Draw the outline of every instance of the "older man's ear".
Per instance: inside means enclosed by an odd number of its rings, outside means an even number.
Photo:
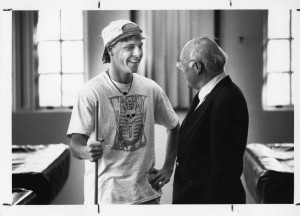
[[[201,74],[202,66],[199,62],[197,62],[195,63],[196,69],[196,74],[199,75]]]

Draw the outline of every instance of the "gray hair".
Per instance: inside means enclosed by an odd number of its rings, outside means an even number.
[[[195,39],[191,41],[192,50],[191,54],[194,59],[201,62],[202,66],[204,66],[204,70],[213,75],[218,74],[222,72],[224,72],[224,68],[228,58],[226,53],[218,46],[216,42],[211,39],[207,37],[201,37]]]

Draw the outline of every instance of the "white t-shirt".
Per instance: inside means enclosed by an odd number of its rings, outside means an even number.
[[[178,118],[173,109],[167,97],[159,85],[152,80],[144,77],[138,74],[133,74],[133,81],[129,93],[125,96],[121,94],[113,84],[106,73],[102,73],[87,82],[80,92],[77,100],[74,106],[67,134],[69,137],[74,133],[84,134],[95,140],[94,114],[96,101],[99,100],[99,136],[104,138],[104,152],[102,157],[98,162],[98,197],[99,203],[106,204],[132,204],[144,202],[157,198],[162,195],[161,191],[157,191],[152,188],[148,181],[148,171],[155,165],[154,134],[154,124],[159,124],[164,126],[169,129],[174,128],[178,123]],[[94,164],[86,159],[85,164],[84,193],[85,204],[93,204],[94,200]],[[123,91],[128,91],[129,85],[114,82]]]

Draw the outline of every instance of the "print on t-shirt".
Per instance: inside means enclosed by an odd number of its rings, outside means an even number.
[[[146,146],[147,139],[145,135],[144,128],[145,124],[147,107],[145,107],[145,100],[147,96],[134,94],[136,95],[124,96],[117,96],[109,98],[111,102],[114,109],[115,116],[117,128],[116,126],[116,135],[114,143],[111,149],[115,150],[130,151],[134,151],[138,149]]]

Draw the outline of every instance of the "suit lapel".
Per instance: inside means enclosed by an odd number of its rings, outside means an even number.
[[[216,95],[223,87],[231,82],[231,80],[229,76],[227,76],[217,84],[215,88],[207,95],[206,99],[195,111],[191,112],[191,108],[190,108],[186,117],[182,125],[180,132],[180,142],[184,143],[198,123],[199,123],[206,113],[208,106],[212,103],[214,98]]]
[[[206,100],[197,108],[198,109],[189,114],[188,118],[186,118],[182,126],[181,135],[181,140],[184,141],[192,131],[192,130],[201,119],[205,113],[207,108],[209,104],[208,100]]]
[[[197,92],[197,95],[196,93],[193,99],[190,107],[187,113],[185,118],[182,123],[183,126],[187,120],[194,111],[197,106],[199,102],[199,98],[198,96],[199,92]]]

